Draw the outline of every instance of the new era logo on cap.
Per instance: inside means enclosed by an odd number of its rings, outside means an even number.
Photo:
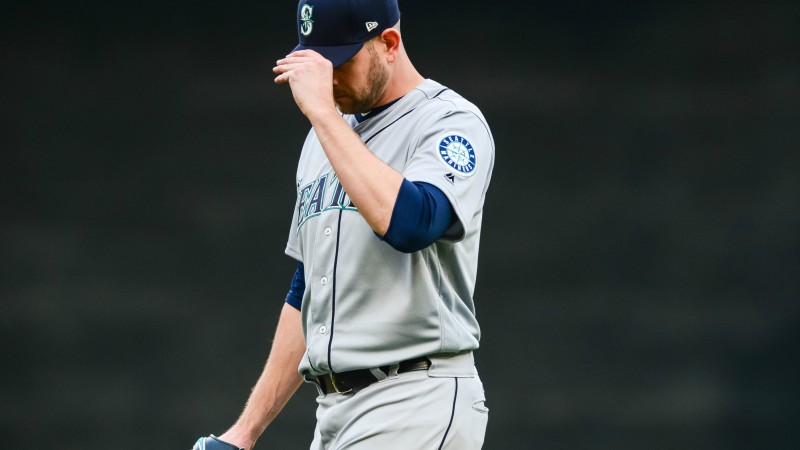
[[[369,32],[378,27],[378,23],[373,21],[369,22],[366,22],[366,28],[368,32]]]

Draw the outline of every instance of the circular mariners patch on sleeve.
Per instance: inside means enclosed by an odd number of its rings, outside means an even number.
[[[471,144],[465,137],[455,134],[444,136],[440,141],[438,151],[443,162],[449,167],[457,171],[463,175],[469,176],[473,174],[476,166],[476,157],[475,152]]]

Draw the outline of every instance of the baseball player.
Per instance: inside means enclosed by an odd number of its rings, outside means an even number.
[[[400,12],[396,0],[300,0],[297,13],[298,45],[289,55],[277,61],[275,83],[289,83],[295,102],[312,126],[303,146],[296,174],[297,198],[285,252],[298,263],[280,318],[270,355],[239,420],[223,435],[199,438],[195,449],[250,449],[304,380],[318,388],[317,423],[310,449],[478,449],[482,447],[488,415],[483,388],[472,358],[481,338],[473,300],[484,201],[494,162],[494,142],[487,124],[479,109],[445,86],[419,75],[404,50],[399,24]]]

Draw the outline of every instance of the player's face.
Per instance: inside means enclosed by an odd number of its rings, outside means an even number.
[[[362,113],[368,111],[376,106],[378,101],[385,91],[389,76],[388,68],[384,64],[371,42],[367,42],[361,50],[350,60],[333,71],[333,87],[335,102],[341,112],[348,114]]]

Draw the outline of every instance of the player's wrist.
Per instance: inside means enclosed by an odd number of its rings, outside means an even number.
[[[256,434],[246,430],[237,428],[237,425],[235,425],[219,437],[219,439],[237,446],[241,448],[250,449],[254,447],[257,440],[261,433]]]
[[[312,125],[316,127],[332,121],[341,121],[342,119],[341,115],[335,107],[336,106],[320,106],[306,111],[306,115]]]

